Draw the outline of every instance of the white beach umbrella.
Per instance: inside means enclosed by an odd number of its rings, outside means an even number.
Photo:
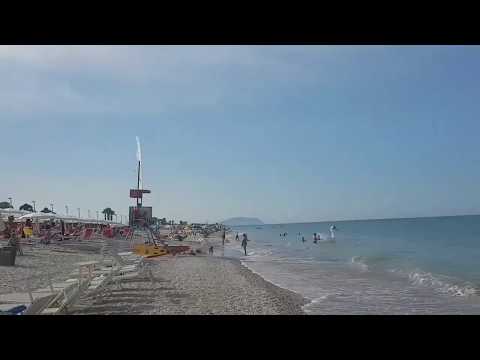
[[[42,220],[46,221],[52,219],[56,220],[62,218],[62,216],[56,214],[50,213],[29,213],[24,215],[17,218],[16,220],[22,221],[28,219],[42,221]]]
[[[14,216],[14,218],[18,218],[24,215],[28,214],[32,214],[33,213],[23,210],[17,210],[9,208],[7,209],[0,209],[0,217],[8,218],[8,216]]]

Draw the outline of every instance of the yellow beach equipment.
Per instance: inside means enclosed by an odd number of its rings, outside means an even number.
[[[33,231],[32,227],[24,227],[23,230],[23,234],[24,232],[25,237],[30,238],[28,237],[32,237],[33,233]]]
[[[159,246],[146,244],[138,244],[134,246],[134,252],[139,255],[149,258],[151,257],[155,257],[165,255],[167,254],[167,250],[164,248]]]

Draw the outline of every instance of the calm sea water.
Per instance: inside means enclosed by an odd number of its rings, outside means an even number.
[[[480,216],[457,216],[448,217],[307,223],[233,227],[224,255],[241,258],[244,264],[270,282],[301,294],[311,301],[305,308],[305,312],[318,314],[480,314]],[[233,239],[235,232],[247,232],[249,239],[248,256],[243,256],[239,243]],[[312,237],[314,231],[327,241],[330,237],[329,227],[336,224],[335,241],[314,243]],[[302,242],[298,232],[305,237],[306,242]],[[279,234],[288,233],[285,237]]]

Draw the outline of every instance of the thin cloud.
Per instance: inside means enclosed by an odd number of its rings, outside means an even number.
[[[274,85],[287,79],[297,81],[308,78],[308,69],[298,60],[308,51],[315,55],[319,49],[294,47],[206,46],[0,46],[0,111],[3,120],[14,118],[16,114],[55,113],[97,113],[134,111],[163,112],[168,108],[185,107],[215,107],[233,101],[247,89],[263,88],[258,84]]]

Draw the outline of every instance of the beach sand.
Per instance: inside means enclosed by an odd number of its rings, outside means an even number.
[[[33,290],[49,286],[49,276],[53,283],[63,281],[73,277],[69,274],[78,269],[74,263],[86,261],[98,261],[102,258],[101,255],[83,250],[69,250],[54,246],[23,246],[24,256],[16,256],[16,265],[11,267],[9,266],[0,266],[0,294],[5,294],[19,292],[26,292],[28,288]]]
[[[238,260],[204,256],[165,256],[149,260],[142,274],[136,278],[123,281],[120,288],[112,284],[106,287],[101,293],[81,300],[72,310],[71,314],[115,314],[172,315],[245,314],[303,314],[301,306],[305,304],[305,299],[294,293],[277,287],[267,282],[260,277],[241,265]]]
[[[71,314],[131,314],[154,315],[194,315],[281,314],[304,314],[302,307],[308,302],[302,296],[271,284],[242,265],[239,260],[207,255],[208,246],[213,245],[217,255],[221,246],[221,240],[218,233],[211,235],[204,243],[182,242],[170,242],[170,244],[190,245],[194,249],[201,249],[203,253],[195,256],[178,255],[173,257],[169,255],[146,260],[146,265],[138,277],[122,281],[121,286],[110,284],[97,294],[83,298],[73,307]]]
[[[145,260],[145,264],[137,277],[122,280],[119,284],[111,282],[96,294],[86,294],[68,308],[68,314],[92,314],[190,315],[227,314],[304,314],[302,307],[307,301],[300,295],[278,287],[268,282],[242,265],[239,260],[218,256],[222,243],[217,233],[203,243],[183,241],[169,243],[174,244],[190,245],[194,249],[201,249],[202,253],[197,255],[169,255]],[[57,246],[24,247],[25,256],[18,256],[16,267],[0,267],[0,294],[26,291],[27,279],[31,290],[48,286],[48,275],[55,282],[71,278],[71,274],[76,268],[75,263],[82,261],[101,260],[100,249],[101,243],[92,247],[86,242],[77,244],[67,243]],[[113,252],[126,251],[131,244],[120,240],[111,240],[103,243]],[[207,256],[208,246],[213,245],[217,256]]]

